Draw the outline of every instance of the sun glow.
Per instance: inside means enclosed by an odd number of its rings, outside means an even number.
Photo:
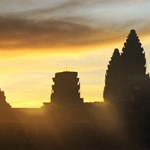
[[[0,78],[1,89],[5,92],[7,102],[13,107],[41,107],[43,104],[43,102],[50,102],[50,95],[51,87],[53,84],[52,79],[55,75],[56,72],[66,71],[66,63],[67,65],[67,71],[77,71],[80,80],[81,86],[80,92],[85,102],[103,101],[103,97],[104,79],[108,63],[112,55],[114,49],[118,47],[121,53],[123,45],[126,37],[123,38],[125,39],[117,41],[113,43],[111,42],[107,44],[97,45],[91,45],[78,47],[56,48],[46,49],[48,48],[40,49],[29,49],[7,50],[1,50],[0,69],[1,73]],[[141,41],[143,47],[146,52],[146,56],[149,57],[149,53],[147,50],[150,46],[148,42],[147,36],[142,36]]]

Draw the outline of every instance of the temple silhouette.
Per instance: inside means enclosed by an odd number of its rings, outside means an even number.
[[[66,71],[64,72],[60,72],[55,74],[55,78],[53,78],[54,85],[52,85],[51,102],[52,104],[61,105],[70,105],[70,106],[74,105],[78,105],[82,103],[83,103],[83,98],[80,98],[80,87],[79,78],[77,78],[77,72],[72,72]]]
[[[114,104],[117,103],[126,103],[122,105],[124,105],[128,103],[129,106],[134,105],[137,107],[141,107],[146,103],[144,102],[149,101],[149,99],[150,87],[149,89],[150,81],[149,74],[146,74],[146,64],[145,53],[143,49],[135,31],[136,30],[131,30],[122,50],[121,54],[120,54],[118,49],[115,49],[108,66],[108,68],[106,72],[105,81],[105,85],[103,97],[104,96],[104,101],[109,102]]]
[[[150,148],[150,79],[149,74],[146,73],[146,59],[144,50],[139,40],[135,30],[131,30],[128,36],[121,53],[117,48],[114,51],[110,60],[106,71],[105,80],[104,93],[103,91],[104,102],[85,103],[83,98],[80,97],[80,84],[77,72],[65,71],[56,73],[54,78],[52,78],[53,82],[51,94],[50,98],[50,102],[44,102],[42,108],[13,108],[6,102],[6,98],[3,91],[0,90],[0,147],[3,149],[30,149],[45,150],[49,149],[60,150],[64,149],[83,150],[118,149],[130,149],[134,150],[141,149],[145,150]]]

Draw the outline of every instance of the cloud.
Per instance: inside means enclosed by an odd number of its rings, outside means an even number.
[[[80,0],[64,0],[57,2],[52,3],[45,0],[45,3],[44,1],[42,5],[39,1],[34,4],[35,7],[31,7],[31,5],[27,5],[27,6],[22,8],[22,12],[21,10],[18,14],[18,11],[15,11],[12,13],[18,15],[16,16],[28,17],[32,18],[33,17],[38,17],[43,16],[50,17],[59,16],[57,17],[74,16],[78,15],[80,14],[81,16],[85,14],[85,13],[89,14],[93,11],[97,10],[97,11],[101,12],[104,8],[107,9],[107,7],[110,9],[118,10],[119,8],[126,7],[126,10],[129,5],[125,5],[132,3],[132,5],[133,5],[140,2],[140,6],[142,1],[138,0],[125,0],[127,1],[121,0],[88,0],[84,1]],[[144,3],[149,1],[145,0],[143,1],[142,2],[143,5]],[[38,4],[39,2],[41,7],[38,7]],[[27,7],[31,9],[29,9],[25,8]],[[116,5],[117,3],[117,7],[116,9]],[[22,6],[21,3],[20,6]],[[44,4],[46,3],[47,5]],[[121,13],[121,8],[120,11]],[[33,4],[33,1],[32,2]],[[79,14],[78,13],[79,11]]]
[[[2,49],[7,49],[28,48],[44,48],[59,47],[78,46],[82,46],[87,45],[96,44],[100,42],[104,42],[108,40],[108,36],[112,34],[108,32],[107,38],[104,37],[105,31],[103,31],[99,29],[95,29],[91,27],[87,26],[60,20],[50,20],[52,19],[46,20],[38,21],[26,19],[12,18],[2,18],[1,16],[0,21],[0,36],[1,34],[0,47]],[[100,39],[100,35],[104,35],[101,37]]]
[[[24,49],[22,50],[28,49],[32,49],[36,50],[43,49],[51,49],[56,48],[60,49],[65,48],[68,52],[68,48],[72,48],[77,47],[100,46],[102,47],[106,45],[114,43],[119,41],[123,41],[126,37],[132,27],[137,27],[141,33],[143,29],[143,25],[140,23],[137,25],[138,22],[141,22],[141,20],[131,20],[128,22],[123,24],[114,22],[110,24],[105,23],[105,21],[102,22],[100,27],[93,27],[87,24],[82,24],[69,21],[59,20],[55,19],[39,20],[28,19],[9,17],[0,17],[0,34],[1,38],[0,43],[0,49],[11,50]],[[150,25],[148,24],[146,25],[144,24],[144,28],[148,27]],[[150,32],[146,32],[145,34],[150,34]],[[82,22],[82,18],[78,19]]]
[[[108,0],[105,1],[101,0],[89,0],[85,1],[79,0],[58,0],[54,2],[50,2],[47,0],[41,1],[22,1],[14,0],[19,3],[14,6],[8,6],[11,8],[9,12],[5,14],[1,13],[4,17],[0,17],[0,34],[1,38],[0,43],[0,49],[10,50],[19,49],[43,49],[62,48],[67,50],[76,47],[83,47],[97,46],[101,47],[112,44],[122,41],[123,43],[127,35],[132,28],[137,29],[138,33],[142,33],[143,37],[146,34],[150,34],[149,32],[144,32],[145,29],[149,30],[148,28],[150,24],[148,17],[148,13],[147,8],[143,11],[139,11],[146,6],[148,7],[150,5],[143,5],[139,4],[135,7],[136,0],[130,0],[122,1],[114,0],[116,1]],[[6,2],[2,1],[3,6],[5,5],[7,9]],[[27,5],[23,6],[24,2]]]
[[[101,11],[103,13],[106,9],[106,15],[110,10],[112,13],[112,9],[115,11],[119,9],[120,13],[123,9],[121,9],[125,7],[126,13],[128,13],[128,7],[132,6],[132,7],[134,10],[137,6],[136,4],[138,4],[138,11],[139,11],[142,5],[146,4],[150,1],[146,0],[104,0],[77,0],[61,0],[51,1],[45,0],[41,1],[27,0],[28,1],[21,0],[23,1],[16,0],[12,1],[8,0],[6,1],[0,1],[1,6],[0,7],[0,14],[10,15],[22,17],[28,17],[32,18],[43,17],[53,17],[57,16],[59,17],[72,16],[76,16],[76,15],[80,16],[88,14],[88,16],[91,12],[98,11],[100,15]]]

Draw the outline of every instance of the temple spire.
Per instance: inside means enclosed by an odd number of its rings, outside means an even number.
[[[131,75],[136,74],[141,75],[145,75],[146,71],[146,63],[145,54],[138,37],[135,31],[135,30],[132,29],[129,34],[122,50],[121,59],[122,66],[122,70],[126,75],[133,74]]]
[[[116,99],[118,92],[119,83],[120,71],[120,54],[118,49],[115,49],[110,61],[109,60],[108,68],[106,72],[105,79],[105,86],[103,96],[105,101],[114,101]]]

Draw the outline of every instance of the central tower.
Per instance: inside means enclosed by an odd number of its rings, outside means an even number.
[[[83,103],[83,98],[80,98],[80,87],[79,78],[77,78],[78,73],[76,72],[72,72],[66,71],[64,72],[60,72],[56,73],[54,78],[53,79],[54,85],[52,85],[51,102],[52,104],[67,105],[77,105]]]

